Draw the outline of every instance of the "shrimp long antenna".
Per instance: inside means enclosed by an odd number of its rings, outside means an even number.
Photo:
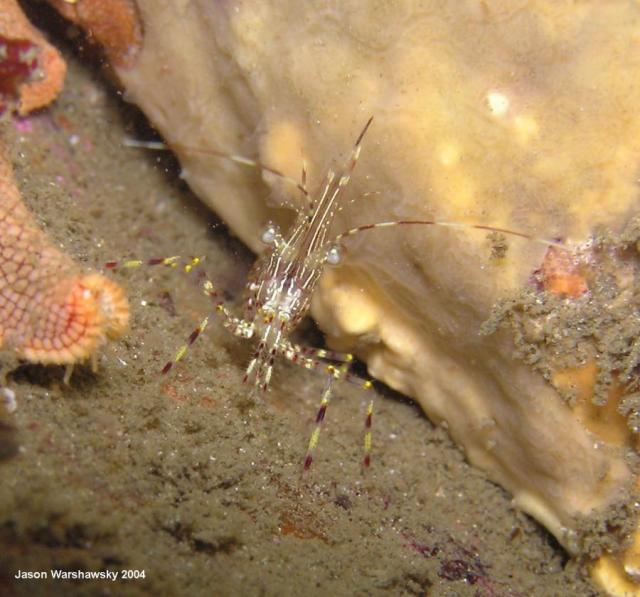
[[[170,146],[163,142],[157,141],[142,141],[124,137],[122,144],[127,147],[148,149],[156,151],[169,151],[173,149],[179,149],[191,153],[196,153],[224,158],[242,165],[256,168],[277,176],[298,189],[307,198],[309,194],[304,185],[276,169],[261,163],[261,162],[236,154],[234,154],[211,148],[199,148],[188,146],[178,143],[171,143]]]
[[[504,228],[487,225],[433,220],[396,220],[358,226],[350,229],[337,235],[333,240],[334,244],[347,237],[352,236],[365,231],[380,228],[391,227],[405,225],[423,225],[438,226],[464,230],[475,229],[505,234],[518,237],[547,246],[553,246],[566,249],[566,245],[560,241],[535,237],[531,235],[524,233]]]
[[[360,146],[362,141],[370,126],[373,121],[374,117],[373,114],[368,120],[356,141],[355,146]]]

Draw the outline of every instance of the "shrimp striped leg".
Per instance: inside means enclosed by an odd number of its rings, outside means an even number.
[[[354,361],[354,354],[294,344],[285,339],[280,341],[279,346],[279,353],[285,358],[294,364],[309,370],[313,370],[318,371],[323,370],[332,375],[337,379],[343,379],[364,389],[370,389],[373,385],[370,380],[362,378],[351,371],[351,367]],[[333,363],[341,363],[337,368]]]
[[[308,470],[312,464],[313,456],[319,440],[322,425],[330,399],[332,381],[342,379],[356,385],[362,389],[369,390],[373,387],[372,381],[360,377],[352,372],[353,354],[345,353],[293,344],[287,340],[280,342],[280,353],[293,363],[306,369],[319,371],[324,370],[327,374],[327,384],[324,390],[320,406],[316,417],[315,428],[310,439],[304,463],[304,470]],[[362,462],[364,467],[369,468],[371,461],[373,408],[373,398],[367,405],[364,428],[364,453]],[[338,366],[326,361],[340,362]]]
[[[342,374],[343,368],[333,368],[329,366],[333,371],[328,375],[326,384],[324,388],[320,405],[315,420],[315,427],[310,438],[304,462],[304,471],[309,470],[313,462],[314,456],[319,440],[322,427],[330,400],[334,380],[339,379]],[[368,402],[366,413],[364,428],[364,439],[363,446],[364,450],[362,464],[364,468],[368,468],[371,463],[372,439],[373,403],[373,398]],[[364,381],[361,387],[369,390],[372,386],[371,381]]]
[[[172,360],[168,361],[164,366],[161,371],[163,375],[168,373],[173,367],[176,364],[181,360],[200,335],[204,332],[208,325],[209,319],[207,315],[191,333],[184,344],[179,347]]]
[[[276,356],[283,332],[283,326],[271,323],[266,327],[258,346],[248,366],[243,381],[246,384],[255,368],[254,387],[264,393],[268,388],[271,378]]]
[[[371,460],[372,436],[373,400],[372,398],[367,407],[364,430],[364,448],[363,465],[366,469],[370,466]]]
[[[136,269],[146,267],[162,266],[172,268],[177,268],[182,264],[181,268],[184,273],[189,273],[194,268],[202,263],[205,257],[194,257],[184,260],[179,256],[172,256],[168,257],[161,257],[146,259],[135,259],[120,261],[109,261],[104,264],[104,268],[109,270]]]
[[[232,316],[221,298],[221,294],[216,290],[213,284],[209,279],[205,279],[202,286],[203,293],[211,299],[214,303],[214,312],[222,316],[225,320],[224,325],[235,330],[239,326],[241,322]],[[168,373],[187,353],[196,341],[206,329],[210,319],[210,315],[207,315],[191,333],[187,338],[184,344],[179,347],[172,359],[165,364],[161,371],[163,375]]]
[[[308,471],[312,465],[314,456],[318,443],[322,426],[325,418],[326,413],[330,400],[334,378],[333,376],[329,375],[326,382],[322,395],[320,406],[317,413],[315,421],[315,427],[311,435],[304,461],[303,471]]]
[[[172,268],[179,268],[185,273],[189,273],[204,261],[204,257],[195,257],[184,259],[177,255],[168,257],[161,257],[146,259],[134,259],[122,261],[111,261],[104,264],[105,269],[113,270],[128,269],[136,269],[147,267],[162,266]],[[183,345],[179,347],[171,360],[167,362],[161,370],[161,374],[167,374],[185,355],[198,338],[206,330],[211,315],[207,315],[190,334]],[[226,319],[225,325],[229,327],[236,327],[230,314],[220,297],[219,292],[215,290],[213,284],[209,279],[205,279],[202,286],[204,294],[215,301],[215,311],[222,314]]]
[[[324,361],[328,361],[344,363],[351,363],[354,358],[352,354],[307,346],[293,343],[287,339],[283,339],[279,344],[279,352],[283,357],[297,365],[302,366],[308,369],[315,369],[324,365]]]

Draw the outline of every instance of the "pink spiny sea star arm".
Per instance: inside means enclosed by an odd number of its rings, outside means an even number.
[[[83,273],[71,259],[48,241],[21,200],[7,158],[0,151],[0,346],[14,350],[17,355],[32,362],[47,364],[74,364],[89,359],[106,340],[119,337],[127,329],[129,314],[128,303],[121,288],[103,275],[96,273]]]

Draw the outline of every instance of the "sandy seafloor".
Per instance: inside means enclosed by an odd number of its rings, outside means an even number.
[[[511,506],[510,496],[470,465],[442,428],[435,428],[413,404],[382,388],[375,402],[373,465],[365,474],[360,468],[362,431],[367,394],[347,384],[340,385],[330,407],[315,464],[306,476],[300,471],[323,385],[323,377],[281,362],[268,396],[254,400],[241,382],[251,347],[214,324],[174,373],[163,378],[158,371],[208,310],[195,277],[156,268],[112,275],[129,290],[133,316],[130,333],[101,352],[99,373],[78,369],[69,388],[63,386],[61,368],[21,367],[8,377],[19,405],[0,430],[0,595],[473,595],[572,596],[596,594],[580,567],[569,561],[547,531]],[[112,259],[166,255],[206,255],[206,272],[237,306],[252,256],[189,194],[166,157],[120,146],[124,135],[142,135],[134,114],[103,81],[100,73],[69,56],[70,71],[64,92],[54,107],[22,121],[10,120],[3,124],[24,198],[50,236],[88,269]],[[145,578],[111,581],[14,580],[15,572],[52,570],[140,570]],[[308,328],[304,340],[318,342],[317,333]]]

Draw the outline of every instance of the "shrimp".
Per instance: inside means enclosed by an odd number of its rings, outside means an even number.
[[[356,383],[364,389],[371,389],[372,382],[358,377],[350,370],[354,359],[353,354],[302,346],[291,341],[290,337],[309,312],[312,297],[325,266],[337,266],[341,260],[341,243],[346,238],[376,228],[413,225],[473,229],[516,236],[551,246],[565,246],[558,241],[539,239],[523,233],[485,225],[429,220],[396,220],[358,226],[331,237],[332,222],[341,205],[341,197],[349,183],[359,158],[363,140],[373,120],[371,116],[361,131],[345,164],[339,169],[329,169],[317,193],[308,192],[306,181],[306,170],[303,164],[300,183],[274,169],[244,157],[215,150],[195,150],[232,160],[240,164],[256,167],[278,176],[293,184],[303,196],[305,207],[298,209],[294,223],[284,234],[273,222],[267,223],[260,238],[267,247],[251,269],[245,289],[244,311],[241,317],[234,315],[210,280],[203,282],[203,292],[214,302],[214,311],[222,318],[224,327],[240,338],[257,341],[256,347],[246,368],[243,380],[259,393],[267,392],[275,363],[278,356],[309,370],[323,370],[327,377],[304,462],[304,471],[310,469],[335,380],[344,379]],[[161,371],[166,374],[180,361],[209,324],[210,317],[206,316]],[[365,421],[363,467],[369,467],[371,461],[373,401],[369,400]],[[126,145],[165,150],[164,144],[127,141]],[[179,257],[149,260],[146,264],[175,266]],[[185,266],[185,271],[196,265],[200,259],[194,259]],[[136,267],[144,261],[126,262],[127,267]],[[109,262],[108,267],[118,267],[118,262]]]

